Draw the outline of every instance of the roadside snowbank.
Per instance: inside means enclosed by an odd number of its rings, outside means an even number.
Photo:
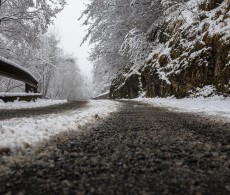
[[[173,111],[182,112],[192,112],[219,117],[223,117],[230,121],[230,98],[225,98],[221,96],[212,96],[214,97],[204,98],[202,97],[192,98],[176,99],[171,97],[167,98],[138,98],[134,101],[138,101],[151,104],[151,105],[163,107],[168,108]]]
[[[88,108],[82,108],[77,110],[59,114],[42,115],[42,116],[27,118],[23,118],[0,121],[0,148],[9,148],[28,147],[37,143],[44,140],[49,139],[49,137],[57,134],[64,131],[71,130],[77,130],[83,125],[94,122],[99,118],[97,117],[103,118],[107,116],[112,112],[114,112],[119,108],[119,103],[117,102],[106,100],[99,101],[90,101]]]
[[[0,109],[6,109],[4,110],[9,109],[18,109],[31,108],[44,107],[58,104],[62,104],[67,102],[67,100],[48,100],[42,99],[38,99],[36,100],[34,101],[36,102],[16,101],[12,102],[8,102],[6,103],[2,101],[4,100],[0,100]]]

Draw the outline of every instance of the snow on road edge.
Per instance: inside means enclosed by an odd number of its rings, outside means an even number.
[[[182,112],[189,112],[202,114],[208,116],[212,116],[216,118],[221,118],[227,121],[228,122],[230,122],[230,98],[225,98],[221,96],[212,96],[214,97],[204,98],[205,97],[190,98],[178,99],[170,97],[166,98],[137,98],[133,100],[137,101],[150,104],[156,106],[167,108],[173,111]]]
[[[78,109],[74,111],[71,111],[60,114],[51,114],[28,118],[23,118],[0,121],[0,148],[12,148],[10,149],[18,148],[22,148],[30,146],[42,141],[49,139],[49,137],[68,130],[79,130],[80,127],[88,123],[92,123],[96,121],[98,117],[102,118],[106,117],[111,113],[117,111],[120,103],[112,101],[107,100],[93,101],[93,100],[88,103],[89,107],[85,108]]]
[[[0,109],[8,110],[13,109],[13,110],[18,109],[33,108],[37,108],[49,106],[53,105],[62,104],[67,102],[67,100],[54,100],[46,99],[48,100],[42,99],[37,99],[37,100],[29,102],[23,101],[17,101],[17,100],[13,102],[8,102],[6,103],[2,101],[4,100],[0,100]]]

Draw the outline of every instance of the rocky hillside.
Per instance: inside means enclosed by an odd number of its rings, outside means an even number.
[[[156,45],[143,66],[136,71],[130,66],[125,68],[112,83],[110,94],[110,98],[134,98],[141,95],[147,97],[162,97],[173,96],[180,98],[190,96],[199,89],[209,86],[213,88],[215,93],[224,94],[230,94],[230,0],[205,0],[201,2],[191,0],[186,3],[180,9],[169,15],[160,30],[159,37],[154,32],[151,38]]]

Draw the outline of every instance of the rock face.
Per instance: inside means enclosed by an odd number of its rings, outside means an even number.
[[[207,85],[213,85],[219,93],[230,94],[230,0],[207,0],[205,3],[197,5],[197,13],[194,12],[194,7],[181,13],[183,17],[172,17],[167,20],[161,30],[161,35],[159,38],[159,43],[157,47],[146,61],[146,62],[138,72],[133,74],[127,70],[113,81],[110,92],[110,97],[115,98],[134,98],[138,96],[144,91],[146,97],[164,97],[173,95],[180,99],[187,96],[198,87],[201,88]]]
[[[141,82],[139,81],[140,75],[138,74],[132,74],[128,77],[126,78],[124,75],[120,74],[114,81],[113,79],[112,85],[110,89],[110,98],[133,98],[138,97],[140,89],[139,83]]]

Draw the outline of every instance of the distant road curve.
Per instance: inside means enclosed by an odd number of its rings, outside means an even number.
[[[29,108],[13,110],[0,110],[0,120],[2,120],[14,118],[30,117],[35,116],[49,114],[54,114],[61,113],[67,111],[75,110],[80,108],[87,107],[87,101],[71,101],[73,102],[69,102],[62,104],[54,105],[45,107],[37,108]]]

